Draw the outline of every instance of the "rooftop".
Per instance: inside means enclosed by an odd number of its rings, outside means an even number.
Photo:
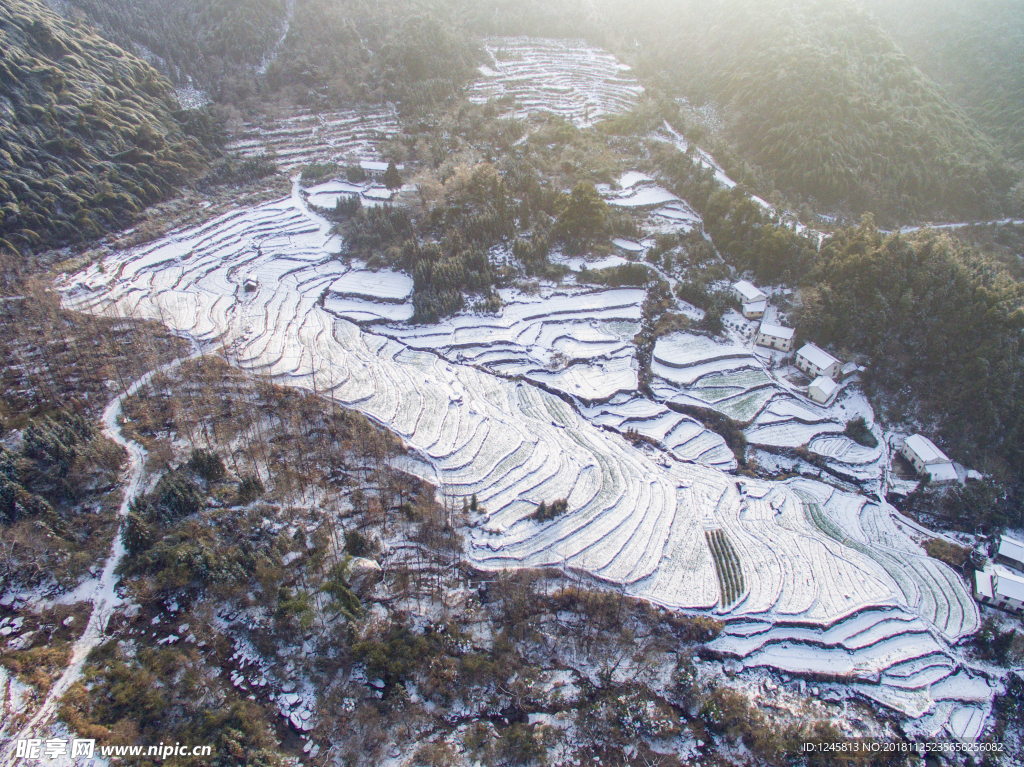
[[[795,333],[795,329],[762,321],[759,332],[765,335],[783,339],[792,339]]]
[[[920,434],[916,434],[906,438],[905,444],[914,454],[918,456],[925,465],[929,465],[935,463],[949,463],[950,459],[930,440],[926,437]]]
[[[766,299],[761,299],[756,301],[744,302],[742,306],[744,313],[751,312],[764,312],[767,308],[767,303]]]
[[[831,355],[813,344],[808,343],[799,350],[798,355],[804,358],[819,369],[826,369],[839,361]]]
[[[988,570],[975,572],[975,588],[979,595],[991,599],[994,597],[992,580],[992,572]]]
[[[996,569],[995,577],[993,580],[994,591],[996,599],[1005,598],[1009,598],[1017,601],[1024,602],[1024,577],[1011,572],[1004,568]]]
[[[733,289],[742,295],[745,302],[752,302],[767,299],[767,295],[747,280],[741,280],[732,285]]]
[[[925,467],[933,482],[951,482],[960,481],[952,461],[948,461],[944,463],[929,464]]]
[[[1024,543],[1009,536],[1003,535],[1000,539],[1000,543],[998,551],[998,555],[1003,556],[1018,562],[1024,562]]]
[[[818,376],[809,386],[817,388],[827,397],[831,397],[834,392],[838,389],[838,385],[832,379],[825,376]]]

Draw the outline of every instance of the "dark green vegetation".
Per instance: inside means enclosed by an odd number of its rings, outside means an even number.
[[[501,305],[494,288],[506,284],[519,274],[557,277],[560,271],[548,262],[549,243],[562,241],[568,247],[608,236],[608,229],[621,219],[608,213],[592,184],[581,182],[572,196],[554,191],[528,163],[512,161],[500,173],[492,164],[482,163],[470,168],[460,165],[444,180],[436,201],[428,203],[420,215],[389,206],[367,209],[340,205],[334,214],[350,248],[345,255],[364,258],[371,267],[389,266],[401,268],[414,277],[415,322],[431,322],[466,308],[466,294],[480,296],[476,307],[496,311]],[[496,265],[488,255],[492,247],[509,245],[520,266]]]
[[[110,539],[112,521],[109,504],[117,500],[116,490],[124,457],[123,449],[98,434],[87,418],[77,414],[63,412],[35,420],[24,432],[20,450],[11,450],[0,446],[0,536],[3,558],[2,588],[19,584],[39,584],[51,578],[62,580],[74,577],[93,564],[96,544]]]
[[[0,246],[23,251],[84,241],[130,222],[144,207],[165,198],[204,162],[204,151],[196,138],[187,135],[186,115],[180,114],[170,86],[150,65],[48,10],[39,0],[12,0],[0,6],[0,114]]]
[[[730,541],[724,531],[720,530],[705,531],[706,538],[713,557],[721,594],[721,606],[727,607],[735,602],[743,593],[745,588],[743,574],[740,562]]]
[[[553,520],[564,514],[568,511],[568,501],[565,499],[558,499],[548,504],[542,501],[538,506],[532,517],[540,522],[544,522]]]
[[[906,220],[925,215],[987,216],[1004,208],[1008,191],[1021,176],[1006,164],[1001,147],[983,133],[943,89],[921,74],[915,64],[889,37],[886,28],[852,1],[794,0],[769,4],[740,0],[713,3],[672,0],[530,2],[490,1],[466,10],[475,28],[491,33],[583,36],[618,53],[632,64],[652,93],[683,96],[695,107],[713,106],[722,121],[704,125],[699,117],[678,125],[686,135],[710,149],[733,177],[767,194],[774,190],[842,212],[874,211],[883,221]],[[1022,99],[1014,97],[1019,59],[1016,43],[1019,18],[1011,19],[1012,36],[983,49],[995,82],[1014,84],[1014,91],[1000,92],[998,85],[987,85],[989,109],[1003,125],[1013,124]],[[988,15],[981,39],[995,41],[998,19],[1014,15],[1019,5],[1011,3]],[[906,17],[937,17],[931,8],[919,12],[894,11]],[[968,36],[973,24],[964,22],[952,40]],[[963,6],[958,13],[974,16],[974,7]],[[962,73],[970,67],[953,65]]]
[[[784,282],[794,284],[800,281],[813,261],[817,248],[816,242],[809,237],[801,235],[759,205],[739,186],[729,190],[720,188],[711,169],[700,166],[692,148],[685,153],[670,147],[656,144],[653,148],[655,162],[674,192],[685,200],[702,216],[705,231],[710,235],[719,254],[739,271],[752,271],[760,281],[770,284]],[[699,261],[703,256],[695,236],[689,236],[689,242]],[[704,301],[681,296],[698,307],[707,308]]]
[[[878,445],[878,441],[868,426],[863,416],[860,416],[847,422],[844,430],[844,434],[865,447],[873,448]]]
[[[371,2],[367,0],[297,0],[290,29],[277,59],[268,68],[266,82],[269,88],[302,103],[310,101],[340,104],[354,100],[378,102],[386,100],[398,102],[403,110],[412,111],[455,98],[481,59],[475,42],[464,30],[450,4],[440,0]]]
[[[1020,56],[1024,42],[1024,4],[1018,0],[975,0],[969,4],[952,0],[858,0],[859,4],[876,16],[894,40],[927,76],[941,85],[952,100],[960,106],[988,133],[1001,142],[1010,158],[1017,161],[1024,160],[1024,59]]]
[[[265,710],[246,699],[225,700],[224,690],[210,684],[204,651],[192,645],[177,647],[145,647],[133,656],[126,655],[117,640],[110,640],[89,654],[84,681],[76,683],[63,699],[60,715],[82,737],[94,738],[101,744],[133,745],[182,742],[210,745],[213,756],[184,762],[196,765],[217,765],[240,764],[270,767],[281,764],[281,758]]]
[[[73,15],[81,16],[94,24],[105,37],[127,51],[147,51],[153,56],[152,63],[177,86],[191,85],[211,89],[216,94],[243,91],[252,86],[252,70],[271,55],[273,46],[286,26],[287,0],[68,0]]]
[[[868,219],[859,227],[845,230],[826,243],[810,275],[800,315],[800,328],[813,340],[862,353],[871,360],[866,385],[895,421],[911,416],[933,424],[954,458],[983,466],[1003,478],[1019,480],[1024,460],[1024,362],[1021,332],[1024,327],[1024,288],[995,264],[951,236],[931,231],[910,235],[882,235]]]
[[[849,3],[800,0],[780,6],[744,0],[730,0],[704,6],[701,23],[680,25],[691,32],[651,46],[654,51],[688,51],[675,75],[680,83],[695,83],[688,94],[699,103],[708,100],[719,106],[726,121],[725,134],[742,155],[761,168],[766,190],[775,187],[852,211],[872,210],[890,217],[914,217],[931,210],[979,217],[996,213],[1013,180],[996,146],[917,69],[912,61],[895,46],[878,23]]]

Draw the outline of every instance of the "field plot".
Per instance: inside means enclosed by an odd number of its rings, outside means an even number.
[[[617,61],[614,56],[580,42],[526,38],[490,38],[485,41],[485,49],[493,61],[487,66],[480,68],[482,77],[469,88],[468,99],[476,104],[507,97],[513,98],[515,117],[524,118],[540,113],[558,114],[579,127],[586,127],[605,117],[629,111],[644,90],[629,73],[629,67]]]
[[[503,298],[506,302],[500,313],[491,315],[468,313],[428,326],[382,328],[380,332],[412,348],[434,351],[455,362],[474,365],[491,372],[522,377],[589,402],[608,400],[620,392],[633,392],[638,386],[633,338],[639,329],[644,290],[635,289],[589,291],[580,289],[560,292],[548,291],[545,297],[528,296],[505,290]]]
[[[646,174],[636,171],[628,171],[619,178],[616,185],[604,184],[598,185],[598,190],[608,204],[636,212],[642,212],[648,214],[642,228],[649,234],[676,232],[685,233],[702,225],[702,218],[687,203],[668,190],[658,185],[656,181]],[[613,240],[622,250],[640,253],[646,249],[641,245],[624,240]]]
[[[392,430],[448,496],[477,496],[483,509],[469,526],[465,557],[479,568],[555,567],[577,571],[633,595],[673,608],[712,609],[727,618],[805,625],[817,631],[879,607],[901,610],[926,627],[940,649],[977,626],[978,616],[969,593],[954,572],[924,554],[892,520],[887,508],[816,482],[775,483],[734,477],[708,466],[658,460],[602,425],[683,446],[700,437],[693,422],[626,391],[589,406],[584,416],[571,402],[530,383],[529,373],[578,368],[578,383],[613,396],[620,386],[588,373],[632,356],[628,341],[635,331],[643,293],[637,290],[577,291],[511,300],[500,316],[461,316],[435,327],[388,329],[389,337],[367,333],[320,306],[320,296],[396,308],[408,284],[398,276],[372,279],[337,262],[329,223],[310,210],[297,185],[290,198],[220,217],[197,229],[175,232],[162,240],[114,255],[59,283],[66,304],[84,311],[155,318],[223,353],[233,363],[330,397]],[[675,338],[660,346],[659,363],[678,377],[695,364],[734,359],[756,373],[733,346],[716,353],[706,340]],[[848,642],[808,654],[803,669],[812,670],[827,657],[865,650]],[[569,511],[543,523],[532,518],[539,503],[567,498]],[[743,651],[773,665],[800,661],[768,654],[776,642]],[[800,417],[797,411],[773,410],[775,418]],[[523,375],[509,379],[492,373],[519,369]],[[974,721],[969,715],[950,713],[949,721]],[[677,393],[685,385],[661,379]],[[555,369],[536,364],[537,359],[558,363]],[[865,646],[890,647],[883,638]]]
[[[464,314],[434,325],[413,327],[382,327],[377,331],[410,347],[439,353],[452,362],[477,366],[500,375],[520,377],[581,400],[580,413],[597,424],[624,434],[632,432],[654,440],[681,460],[727,469],[736,468],[737,460],[722,438],[695,421],[637,395],[637,365],[632,340],[640,328],[639,321],[644,291],[636,289],[590,291],[581,289],[559,292],[548,291],[544,297],[527,296],[514,291],[503,291],[504,307],[497,315]]]
[[[397,117],[392,111],[346,110],[319,114],[296,111],[276,119],[265,119],[257,123],[247,123],[240,135],[227,145],[227,151],[238,153],[245,157],[273,154],[282,170],[288,170],[316,162],[332,162],[340,164],[379,159],[379,147],[382,142],[400,130]]]
[[[309,204],[321,209],[332,210],[339,200],[346,200],[352,197],[358,197],[363,207],[380,205],[391,201],[394,196],[392,191],[372,181],[356,183],[335,180],[313,186],[305,190]]]

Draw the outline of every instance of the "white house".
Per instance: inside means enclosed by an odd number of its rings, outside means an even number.
[[[763,316],[767,308],[767,300],[760,300],[742,304],[742,314],[748,319],[759,319]]]
[[[360,167],[369,179],[379,179],[383,177],[390,163],[378,161],[360,161]],[[396,165],[398,171],[404,170],[404,165]]]
[[[830,378],[823,376],[818,376],[810,385],[808,389],[808,396],[814,401],[820,404],[826,404],[834,397],[840,386]]]
[[[975,576],[974,596],[980,602],[1004,609],[1019,613],[1024,612],[1024,576],[1003,567],[990,565],[982,571],[976,571]]]
[[[1005,535],[1000,536],[999,544],[994,557],[995,561],[1024,572],[1024,543],[1018,540]]]
[[[757,345],[787,352],[791,350],[795,333],[794,329],[762,321],[755,341]]]
[[[749,304],[761,301],[767,301],[768,296],[754,285],[746,280],[741,280],[733,284],[732,288],[735,298],[742,304]]]
[[[838,375],[840,368],[840,361],[813,344],[808,343],[797,352],[796,361],[797,367],[811,377],[824,376],[834,380]]]
[[[922,435],[916,434],[906,438],[900,452],[914,467],[919,474],[928,475],[933,482],[949,482],[959,480],[952,462],[932,441]]]

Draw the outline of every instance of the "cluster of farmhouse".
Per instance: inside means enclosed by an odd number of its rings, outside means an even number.
[[[830,404],[840,389],[839,382],[858,369],[852,362],[845,366],[836,358],[813,343],[806,343],[796,352],[795,365],[812,380],[808,387],[807,394],[812,401],[822,405]],[[929,477],[932,482],[950,482],[959,480],[952,461],[930,440],[922,435],[913,435],[905,440],[900,452],[919,474]],[[744,316],[750,319],[761,319],[767,311],[769,296],[747,280],[740,280],[732,285],[733,294],[740,303]],[[762,320],[754,342],[759,346],[783,352],[789,352],[793,349],[795,329]]]
[[[822,405],[830,403],[839,389],[838,380],[842,371],[842,365],[839,360],[813,344],[807,343],[796,353],[796,366],[813,380],[807,389],[809,398]],[[732,285],[733,294],[741,304],[743,315],[749,319],[761,319],[767,310],[768,296],[749,281],[741,280]],[[778,324],[762,321],[755,339],[756,345],[784,352],[792,351],[795,330]]]
[[[994,542],[989,552],[991,558],[987,560],[982,569],[975,571],[974,596],[979,602],[1017,613],[1024,613],[1024,543],[1016,539],[1003,535]]]

